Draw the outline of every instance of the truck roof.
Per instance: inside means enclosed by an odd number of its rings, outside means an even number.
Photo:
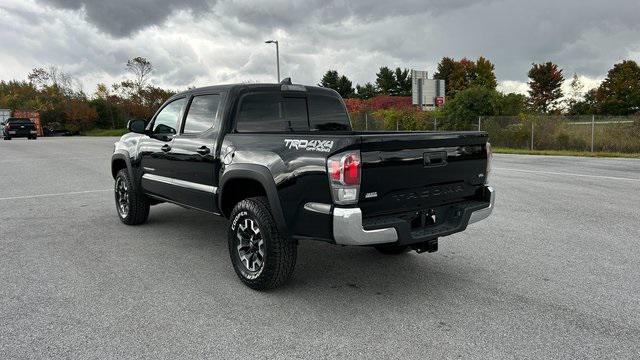
[[[294,86],[298,87],[303,85],[307,92],[314,94],[325,93],[323,94],[335,97],[340,97],[340,95],[333,89],[316,86],[297,84],[267,83],[240,83],[238,84],[226,84],[203,87],[186,90],[175,95],[172,98],[194,93],[200,93],[214,91],[229,91],[256,90],[274,90],[278,91],[281,90],[283,85]]]

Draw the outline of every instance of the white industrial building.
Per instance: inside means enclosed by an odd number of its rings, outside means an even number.
[[[445,81],[436,79],[428,79],[428,71],[411,70],[412,84],[412,104],[418,106],[425,110],[433,110],[435,107],[444,105],[445,97]]]

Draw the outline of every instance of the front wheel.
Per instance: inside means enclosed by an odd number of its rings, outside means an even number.
[[[119,217],[122,222],[128,225],[138,225],[144,223],[148,219],[150,205],[147,197],[141,192],[139,188],[134,188],[127,169],[121,169],[117,174],[115,181],[115,187],[114,189],[116,206]]]
[[[256,197],[243,200],[236,205],[231,213],[228,231],[228,245],[232,264],[236,273],[243,283],[254,290],[263,290],[277,287],[285,283],[292,275],[295,265],[297,254],[296,244],[284,237],[279,233],[268,203],[266,197]]]

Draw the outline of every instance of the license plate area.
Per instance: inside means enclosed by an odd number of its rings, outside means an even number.
[[[400,218],[407,222],[412,230],[425,228],[436,225],[438,224],[440,219],[442,219],[442,213],[438,214],[438,211],[435,209],[427,209],[423,210],[420,210],[410,213],[403,214]]]

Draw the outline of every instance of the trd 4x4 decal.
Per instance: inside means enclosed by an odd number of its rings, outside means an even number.
[[[330,152],[333,146],[334,142],[330,140],[317,140],[295,139],[285,139],[285,146],[290,149],[323,152]]]

